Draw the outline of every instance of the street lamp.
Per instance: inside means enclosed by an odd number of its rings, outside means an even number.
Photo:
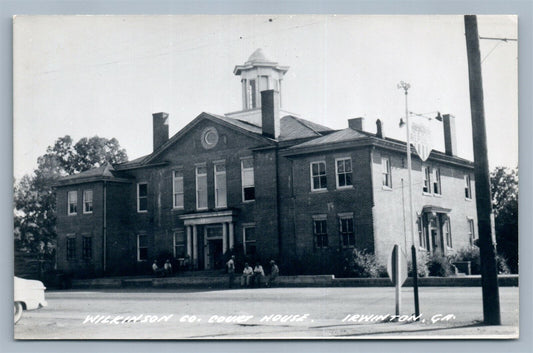
[[[418,317],[420,313],[419,307],[418,286],[417,264],[415,240],[414,233],[414,218],[412,192],[411,149],[410,126],[409,122],[408,99],[408,91],[410,87],[410,84],[402,81],[397,85],[398,89],[403,89],[405,96],[405,118],[407,138],[407,145],[406,149],[407,157],[408,179],[409,203],[410,212],[409,214],[411,237],[412,245],[411,250],[412,254],[413,278],[414,301],[415,311],[415,317]]]

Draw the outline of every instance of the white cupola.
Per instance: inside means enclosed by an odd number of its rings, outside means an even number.
[[[267,90],[273,90],[278,92],[279,95],[280,109],[282,104],[282,81],[285,73],[288,71],[289,67],[285,66],[279,66],[277,62],[272,61],[266,58],[261,48],[255,50],[244,64],[235,66],[234,70],[234,74],[241,77],[242,93],[242,109],[247,110],[256,109],[261,107],[261,96],[260,92]]]

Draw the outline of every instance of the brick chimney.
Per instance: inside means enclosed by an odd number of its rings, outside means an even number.
[[[169,135],[168,114],[163,112],[159,113],[155,113],[151,115],[153,115],[153,149],[154,151],[169,140]]]
[[[449,114],[445,114],[442,116],[443,118],[444,142],[445,146],[445,153],[450,156],[456,156],[457,154],[456,138],[455,123],[455,118]]]
[[[363,117],[360,117],[356,118],[348,119],[348,127],[354,130],[364,131],[363,127],[364,119]]]
[[[383,122],[379,119],[377,119],[376,122],[376,137],[380,138],[384,138],[385,137],[384,135]]]
[[[261,92],[261,107],[262,135],[271,138],[275,139],[279,137],[280,133],[280,116],[279,109],[280,105],[279,96],[279,92],[272,90],[265,90]]]

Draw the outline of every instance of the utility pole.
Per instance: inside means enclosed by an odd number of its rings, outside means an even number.
[[[468,65],[473,144],[475,184],[480,254],[483,306],[484,323],[488,325],[501,325],[499,294],[495,250],[491,234],[491,217],[492,209],[486,133],[484,110],[484,103],[482,82],[481,65],[477,19],[475,15],[464,15]]]

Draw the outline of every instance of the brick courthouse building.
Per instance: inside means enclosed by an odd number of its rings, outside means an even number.
[[[202,113],[175,135],[169,138],[167,113],[153,113],[153,153],[119,165],[107,165],[61,179],[56,186],[57,204],[57,263],[59,269],[81,275],[121,274],[146,272],[158,254],[169,253],[178,259],[189,259],[194,269],[211,269],[223,267],[223,253],[240,246],[247,255],[255,255],[263,261],[274,258],[287,268],[291,266],[310,272],[329,271],[343,261],[343,251],[353,248],[366,249],[384,262],[394,243],[404,245],[404,223],[409,235],[409,222],[404,219],[403,207],[408,212],[407,201],[405,143],[385,137],[378,121],[376,134],[363,131],[363,118],[349,119],[345,129],[333,130],[282,111],[282,79],[288,68],[266,59],[261,50],[256,50],[246,63],[235,67],[234,74],[241,77],[243,106],[241,111],[222,115]],[[451,253],[472,243],[476,237],[476,211],[472,163],[456,156],[454,117],[443,115],[445,152],[433,151],[425,163],[413,154],[413,196],[416,221],[416,241],[420,251]]]

